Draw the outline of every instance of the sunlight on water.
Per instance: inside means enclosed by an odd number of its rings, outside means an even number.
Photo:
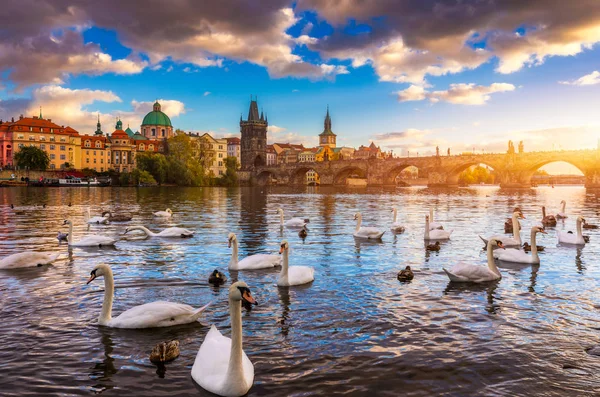
[[[558,247],[553,229],[537,243],[546,247],[539,266],[501,266],[503,278],[497,283],[452,285],[442,270],[458,260],[486,264],[479,235],[502,234],[504,221],[516,205],[521,207],[527,219],[523,221],[523,239],[529,241],[529,228],[541,219],[541,205],[556,214],[561,199],[566,199],[568,218],[555,229],[574,230],[576,215],[581,214],[591,223],[599,223],[600,197],[580,187],[541,188],[524,191],[504,191],[494,187],[451,190],[409,189],[239,188],[158,188],[0,189],[0,257],[27,249],[63,252],[55,266],[0,272],[0,299],[2,310],[0,365],[4,393],[86,395],[105,392],[109,395],[209,395],[192,382],[190,369],[210,323],[229,336],[227,289],[208,286],[207,276],[217,267],[231,280],[244,279],[261,305],[243,313],[244,349],[255,365],[255,384],[248,395],[259,396],[361,394],[431,396],[591,395],[600,388],[600,358],[586,354],[586,349],[598,344],[600,233],[590,229],[591,242],[582,248]],[[121,330],[96,326],[103,298],[101,280],[85,285],[91,268],[105,262],[114,270],[116,286],[114,313],[155,300],[170,300],[198,307],[213,301],[199,324],[149,330]],[[282,238],[290,241],[290,265],[311,265],[316,270],[314,283],[299,287],[277,288],[277,271],[228,272],[227,232],[237,233],[241,257],[254,253],[276,253]],[[135,219],[127,224],[93,225],[89,230],[120,238],[115,249],[67,249],[55,240],[65,218],[73,220],[75,239],[88,234],[83,214],[89,205],[94,215],[107,208],[116,213],[131,213]],[[439,252],[425,252],[423,238],[424,216],[432,206],[437,220],[455,231]],[[194,238],[178,240],[143,239],[139,234],[122,235],[126,226],[140,224],[156,232],[167,226],[182,226],[196,231]],[[154,344],[174,337],[181,341],[181,355],[161,373],[147,359]],[[352,236],[355,211],[363,214],[363,225],[388,229],[381,242],[356,241]],[[308,237],[303,242],[294,230],[280,230],[276,208],[283,207],[286,217],[310,218]],[[389,232],[392,205],[397,207],[407,232],[396,237]],[[408,264],[416,274],[411,283],[399,284],[395,275]],[[152,217],[152,212],[172,208],[174,217],[163,221]]]

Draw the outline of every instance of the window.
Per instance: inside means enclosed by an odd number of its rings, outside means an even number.
[[[40,144],[40,148],[41,150],[45,150],[46,149],[45,144]]]
[[[145,150],[145,145],[144,144],[140,144],[140,149],[138,150],[143,151]]]
[[[148,147],[148,150],[153,151],[154,149],[153,143],[152,145],[151,143]]]
[[[97,155],[97,151],[95,150],[93,150],[94,157],[95,156]]]
[[[89,156],[90,152],[89,150],[86,150],[86,155]]]
[[[50,159],[53,160],[55,159],[55,154],[50,154]]]
[[[33,128],[31,127],[29,127],[29,131],[32,132],[33,130]]]
[[[40,136],[40,138],[38,138],[42,141],[45,141],[46,140],[45,136]]]
[[[219,153],[218,156],[219,158],[223,158],[223,154],[221,153]]]
[[[65,151],[66,149],[67,148],[63,145],[61,145],[60,148],[61,151]]]
[[[54,132],[52,127],[51,129],[50,127],[50,132],[53,133]]]
[[[165,137],[165,129],[162,129],[162,136]]]
[[[17,137],[17,139],[24,139],[24,135],[22,134],[18,134]]]
[[[119,160],[120,159],[116,158],[114,163],[117,164],[119,164]]]
[[[221,161],[219,161],[218,164],[219,167],[222,167],[223,166],[223,162]]]
[[[100,141],[96,141],[95,146],[97,148],[101,148],[101,143]]]
[[[18,148],[23,148],[24,146],[24,144],[20,143],[18,144]]]
[[[43,128],[41,126],[40,128],[40,132],[43,132]]]
[[[66,160],[66,155],[62,154],[60,156],[61,161],[62,160]]]
[[[60,140],[60,142],[66,142],[66,139],[63,137],[61,137]]]
[[[219,150],[223,150],[223,145],[219,145]]]
[[[219,170],[219,175],[223,175],[223,171],[221,170]]]
[[[89,158],[86,158],[86,163],[89,163]]]
[[[103,164],[103,158],[101,158],[100,161],[101,164]]]
[[[156,136],[156,129],[154,128],[151,129],[152,133],[152,136]]]
[[[98,163],[97,162],[97,160],[95,157],[94,159],[94,164]]]
[[[50,164],[50,168],[53,169],[55,169],[55,164]]]
[[[55,137],[53,136],[51,136],[50,139],[50,141],[55,141]]]
[[[90,147],[91,145],[91,144],[89,140],[86,140],[85,143],[85,147]]]
[[[50,145],[50,150],[55,150],[55,145]]]

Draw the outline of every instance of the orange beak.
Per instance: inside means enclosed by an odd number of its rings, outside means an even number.
[[[232,243],[231,240],[228,240],[228,248],[231,248]]]
[[[91,275],[86,284],[86,285],[93,281],[96,277],[95,275]]]
[[[245,291],[242,296],[244,300],[251,304],[258,305],[258,302],[252,297],[250,292]]]

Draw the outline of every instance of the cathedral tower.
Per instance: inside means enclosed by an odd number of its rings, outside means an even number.
[[[261,111],[259,116],[257,100],[251,100],[247,121],[245,121],[240,117],[241,145],[241,166],[243,170],[250,170],[258,166],[266,165],[267,131],[268,121]]]
[[[336,147],[336,134],[333,133],[331,129],[331,119],[329,113],[329,109],[327,106],[327,111],[326,116],[324,122],[324,130],[319,136],[319,146],[323,147],[328,145],[331,149]]]

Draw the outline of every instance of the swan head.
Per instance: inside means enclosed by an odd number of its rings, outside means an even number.
[[[229,289],[229,298],[234,301],[241,301],[250,304],[258,305],[258,303],[252,296],[251,292],[246,283],[242,281],[239,281],[231,285]]]
[[[71,224],[73,223],[69,220],[64,220],[63,225],[70,224]]]
[[[281,214],[283,213],[283,209],[281,208],[277,208],[276,212],[278,213],[276,214]]]
[[[289,245],[287,240],[283,240],[280,245],[280,249],[279,253],[281,254],[289,249]]]
[[[538,233],[547,234],[547,233],[543,227],[537,226],[533,226],[531,230],[533,232]]]
[[[172,214],[172,210],[168,208],[164,211],[170,214]]]
[[[109,215],[109,216],[111,215],[110,211],[104,211],[103,213],[102,211],[101,217],[105,217],[105,215]]]
[[[90,276],[86,284],[88,284],[98,277],[102,277],[106,275],[112,274],[112,272],[109,266],[105,264],[102,264],[97,266],[91,271]]]
[[[503,243],[499,240],[498,240],[493,239],[489,241],[489,245],[490,243],[492,247],[496,247],[500,248],[505,249],[505,247]]]
[[[566,204],[566,201],[565,200],[561,200],[560,204],[563,205],[561,204]]]
[[[586,220],[581,216],[580,215],[577,219],[577,222],[581,222],[582,224],[586,224]]]
[[[392,212],[396,211],[396,207],[392,207],[391,209],[391,213]]]
[[[357,220],[362,218],[362,216],[360,212],[357,212],[354,216],[354,220]]]
[[[228,246],[230,249],[234,241],[237,241],[237,238],[235,233],[229,233],[228,238]]]
[[[426,221],[429,221],[430,219],[429,215],[426,215],[425,217]]]

